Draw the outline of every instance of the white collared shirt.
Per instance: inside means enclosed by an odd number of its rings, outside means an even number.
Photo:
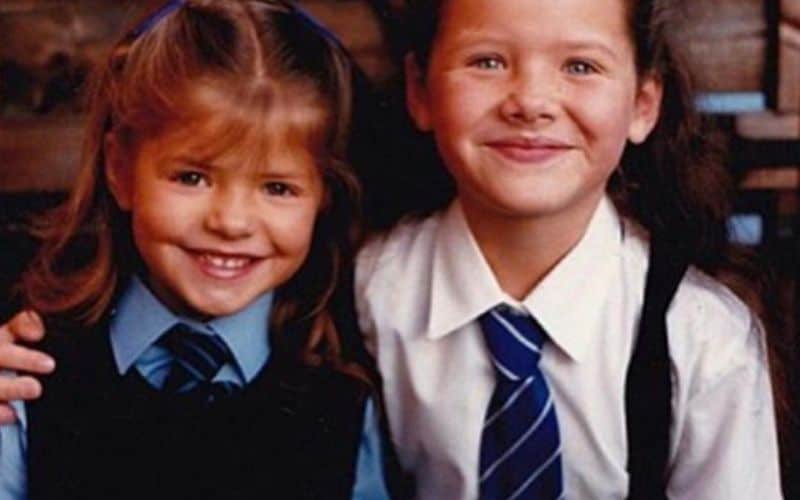
[[[562,442],[566,499],[626,499],[628,487],[624,397],[625,378],[643,297],[648,258],[647,240],[634,225],[623,222],[608,199],[601,201],[583,237],[521,303],[504,294],[468,228],[460,205],[455,201],[448,210],[423,220],[402,224],[385,236],[371,241],[359,255],[356,278],[356,298],[361,326],[382,373],[390,428],[402,465],[416,477],[418,498],[429,500],[477,499],[477,479],[481,426],[496,381],[476,317],[504,301],[532,313],[549,334],[540,364],[548,379],[556,406]],[[781,498],[776,432],[770,382],[760,326],[745,305],[723,286],[695,269],[688,270],[667,315],[673,383],[673,416],[668,493],[670,498],[692,500],[766,500]]]

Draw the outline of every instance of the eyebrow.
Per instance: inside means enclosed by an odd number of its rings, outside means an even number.
[[[600,41],[590,40],[567,40],[558,44],[569,50],[582,50],[599,51],[616,60],[620,57],[619,53],[611,48],[607,44]]]
[[[494,34],[490,31],[479,29],[463,29],[452,37],[453,45],[469,44],[476,43],[504,43],[510,40],[508,36]]]
[[[458,53],[464,50],[464,45],[483,44],[501,44],[508,43],[511,38],[504,34],[495,34],[490,31],[485,31],[477,28],[463,30],[453,37],[452,42],[445,53],[449,54]],[[600,40],[587,36],[586,39],[578,39],[556,40],[552,43],[554,47],[570,50],[586,50],[599,51],[616,60],[620,59],[620,54],[606,43]]]
[[[307,176],[306,170],[297,168],[293,166],[287,166],[282,162],[274,162],[265,161],[252,169],[252,173],[260,177],[265,177],[276,179],[292,179],[303,178]],[[241,166],[242,165],[230,166],[223,166],[206,160],[198,159],[188,156],[180,155],[173,158],[176,161],[184,163],[188,166],[209,172],[217,171],[222,172],[226,172]]]
[[[222,167],[213,163],[212,162],[194,157],[183,155],[178,155],[171,158],[171,162],[175,162],[196,168],[209,171],[212,170],[222,170]]]

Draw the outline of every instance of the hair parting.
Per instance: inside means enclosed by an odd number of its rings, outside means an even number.
[[[117,206],[106,183],[104,142],[112,134],[128,157],[135,155],[139,142],[191,124],[196,131],[214,131],[208,153],[217,155],[228,148],[257,145],[245,152],[256,162],[268,141],[291,139],[311,150],[325,185],[325,203],[315,223],[312,247],[300,271],[277,290],[270,327],[275,347],[290,349],[289,357],[328,363],[348,372],[359,373],[346,361],[332,301],[351,268],[360,235],[360,190],[348,158],[353,101],[352,82],[355,69],[340,43],[324,28],[288,2],[277,0],[173,0],[138,21],[113,47],[104,66],[97,68],[88,92],[89,110],[79,173],[68,201],[38,222],[35,233],[42,239],[41,250],[21,281],[21,294],[30,307],[49,316],[85,324],[98,323],[107,313],[118,292],[142,266],[132,240],[129,216]]]

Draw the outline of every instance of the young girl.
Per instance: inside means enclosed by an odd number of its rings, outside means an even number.
[[[407,220],[366,246],[358,258],[356,292],[359,315],[382,373],[390,427],[402,464],[415,476],[417,499],[587,498],[766,499],[781,498],[772,393],[761,325],[754,311],[721,284],[737,278],[724,237],[726,179],[697,123],[685,74],[667,37],[671,1],[637,0],[421,0],[411,3],[412,51],[406,62],[409,111],[418,126],[432,135],[458,194],[453,200],[443,188],[438,211],[421,220]],[[633,488],[628,472],[639,465],[629,455],[629,423],[625,394],[631,358],[642,312],[650,260],[650,243],[679,239],[681,244],[668,247],[693,264],[680,283],[665,320],[668,339],[669,426],[665,466],[657,472],[648,496]],[[36,357],[20,349],[3,362],[33,369]],[[632,394],[647,405],[651,394]]]
[[[406,61],[408,108],[417,126],[431,134],[457,191],[455,200],[441,198],[443,208],[422,220],[408,220],[363,248],[357,264],[356,287],[359,316],[383,376],[389,423],[402,465],[415,473],[417,497],[426,499],[571,498],[773,499],[781,497],[775,415],[763,331],[755,312],[721,283],[737,283],[724,233],[728,184],[694,113],[687,76],[672,49],[668,19],[677,2],[664,0],[422,0],[410,3],[411,52]],[[628,408],[663,413],[658,404],[662,388],[628,370],[644,316],[654,318],[652,307],[645,307],[645,283],[663,296],[659,272],[685,256],[693,265],[683,277],[666,316],[668,352],[664,351],[666,390],[664,432],[663,465],[646,471],[660,450],[641,447],[641,423]],[[667,249],[667,259],[653,259],[651,252]]]
[[[50,331],[44,346],[59,362],[59,370],[44,380],[44,397],[19,409],[20,424],[0,432],[0,498],[95,498],[387,498],[382,476],[381,453],[365,370],[349,361],[347,318],[334,317],[342,277],[351,263],[358,189],[345,162],[351,111],[351,65],[339,43],[306,15],[282,1],[188,0],[169,2],[139,24],[115,46],[93,89],[83,167],[70,200],[50,219],[42,250],[22,281],[25,300],[43,315]]]

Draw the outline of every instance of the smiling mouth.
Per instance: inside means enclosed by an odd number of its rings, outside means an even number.
[[[220,279],[235,279],[245,275],[264,258],[245,255],[238,255],[222,254],[204,251],[190,251],[191,254],[201,271],[205,274],[213,278]]]
[[[486,146],[493,151],[505,158],[512,161],[522,163],[542,163],[561,155],[573,149],[572,147],[566,144],[553,141],[521,140],[512,139],[510,140],[500,140],[487,142]]]

